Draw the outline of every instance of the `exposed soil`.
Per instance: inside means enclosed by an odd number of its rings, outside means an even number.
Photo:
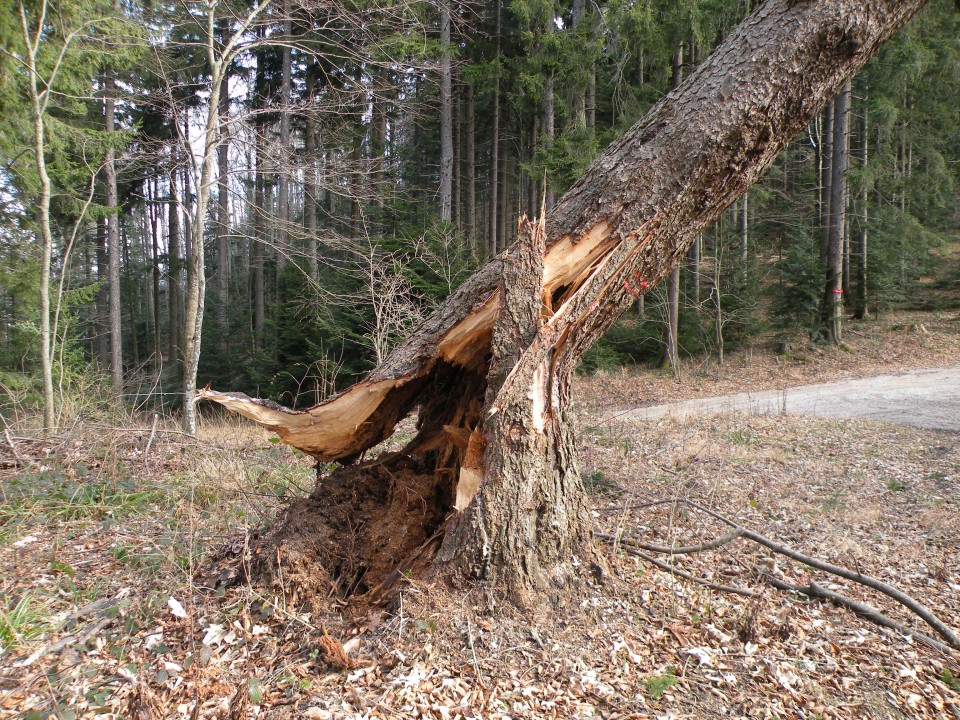
[[[449,498],[437,495],[441,492],[433,474],[419,471],[410,459],[399,457],[387,465],[348,466],[320,476],[315,490],[307,497],[294,500],[266,530],[253,534],[244,548],[228,548],[219,559],[214,585],[240,578],[270,588],[295,608],[305,604],[316,612],[333,612],[347,605],[347,597],[352,600],[353,609],[388,598],[388,590],[418,562],[434,534],[444,520]],[[242,572],[249,565],[249,573]]]

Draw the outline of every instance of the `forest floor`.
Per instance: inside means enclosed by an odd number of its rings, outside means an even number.
[[[395,611],[309,613],[258,587],[243,586],[211,593],[201,581],[219,547],[240,546],[290,498],[312,490],[312,462],[241,420],[207,420],[194,440],[161,421],[153,440],[149,421],[115,420],[97,425],[87,420],[45,443],[24,427],[10,426],[0,448],[0,718],[448,718],[960,718],[960,655],[943,653],[832,605],[776,590],[758,578],[757,568],[800,585],[813,579],[870,604],[917,630],[924,624],[885,596],[835,577],[813,572],[742,538],[717,550],[661,558],[696,577],[750,591],[751,597],[712,590],[632,557],[626,544],[601,545],[610,570],[603,582],[588,581],[563,609],[524,613],[484,590],[456,594],[413,579],[406,583]],[[693,508],[662,500],[693,500],[802,553],[875,576],[914,596],[960,633],[960,434],[866,421],[728,413],[702,418],[642,419],[620,411],[686,398],[954,365],[960,350],[960,319],[956,312],[899,315],[848,325],[846,350],[799,342],[785,355],[756,348],[729,355],[722,370],[707,361],[687,361],[677,382],[669,373],[637,370],[581,378],[577,388],[583,476],[591,497],[594,530],[617,538],[628,531],[655,545],[694,544],[722,534],[728,529]]]

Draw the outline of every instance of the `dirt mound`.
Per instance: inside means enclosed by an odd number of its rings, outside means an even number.
[[[289,603],[320,612],[344,605],[348,597],[355,606],[382,602],[404,573],[433,557],[435,535],[450,505],[446,490],[428,473],[408,457],[398,457],[387,463],[343,467],[321,478],[310,496],[296,500],[284,509],[270,526],[251,536],[244,550],[235,546],[221,555],[216,584],[226,584],[243,579],[281,594]],[[224,572],[224,562],[233,568]]]

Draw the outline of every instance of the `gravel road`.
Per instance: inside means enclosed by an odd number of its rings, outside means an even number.
[[[691,400],[631,410],[621,416],[645,419],[668,417],[682,418],[691,416],[735,411],[762,414],[798,414],[832,418],[859,418],[943,430],[960,431],[960,365],[942,369],[925,370],[866,378]]]

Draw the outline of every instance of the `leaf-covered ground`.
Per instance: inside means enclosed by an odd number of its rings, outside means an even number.
[[[856,421],[726,415],[695,421],[625,421],[616,410],[685,397],[954,363],[960,346],[956,316],[895,318],[852,326],[849,351],[799,345],[786,356],[756,351],[730,357],[722,372],[700,361],[683,367],[681,384],[659,373],[622,373],[582,379],[580,390],[581,468],[591,495],[594,530],[620,540],[601,545],[610,571],[603,581],[591,581],[560,610],[523,613],[482,588],[456,596],[414,579],[406,584],[397,612],[315,616],[253,586],[212,594],[199,585],[212,553],[228,544],[242,550],[246,532],[269,520],[285,499],[313,487],[311,463],[256,430],[235,422],[209,423],[194,442],[163,426],[150,443],[150,429],[83,426],[45,443],[14,427],[0,444],[0,718],[569,718],[960,718],[960,654],[948,655],[830,605],[775,590],[758,577],[758,569],[798,585],[814,580],[874,606],[910,627],[933,634],[922,622],[879,593],[800,566],[741,538],[716,550],[659,558],[698,578],[751,591],[752,598],[713,590],[630,556],[625,537],[666,546],[692,545],[723,534],[728,528],[686,505],[652,503],[680,498],[694,500],[803,553],[877,577],[913,595],[960,633],[960,435]]]

